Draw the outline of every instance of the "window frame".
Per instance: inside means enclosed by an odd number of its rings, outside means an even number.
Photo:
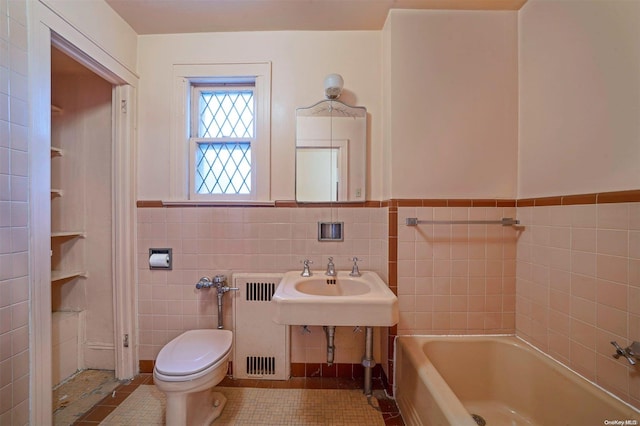
[[[271,62],[262,63],[174,65],[174,99],[171,116],[176,117],[172,134],[171,178],[171,200],[218,202],[270,202],[270,164],[271,126],[270,122],[271,90]],[[240,86],[253,81],[254,99],[254,136],[251,148],[251,194],[196,194],[195,189],[195,146],[191,140],[192,86],[197,85],[236,83]]]
[[[250,200],[256,184],[256,175],[254,165],[254,150],[257,143],[256,118],[256,109],[257,97],[255,89],[255,82],[225,82],[191,83],[191,99],[190,106],[192,115],[190,117],[189,160],[189,199],[208,199],[214,196],[219,199],[230,200],[248,198]],[[249,183],[250,190],[249,194],[210,194],[197,192],[195,187],[197,168],[196,161],[198,149],[198,145],[203,144],[215,143],[226,144],[233,144],[240,142],[248,142],[250,147],[250,163],[251,167]],[[199,135],[200,113],[200,97],[203,92],[230,92],[235,91],[251,91],[253,100],[253,118],[252,130],[253,136],[240,138],[234,137],[214,137],[206,138]]]

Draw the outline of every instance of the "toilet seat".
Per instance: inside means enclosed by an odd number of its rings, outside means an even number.
[[[202,329],[204,330],[189,330],[178,336],[163,347],[159,353],[155,363],[154,372],[161,380],[176,381],[194,380],[205,375],[226,359],[231,351],[232,339],[232,332],[227,330]]]

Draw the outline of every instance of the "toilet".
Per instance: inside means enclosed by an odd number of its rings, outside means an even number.
[[[228,330],[216,329],[188,330],[175,338],[163,347],[156,358],[153,375],[155,386],[166,395],[166,426],[208,425],[220,415],[227,399],[220,393],[212,390],[226,375],[232,344],[232,332]]]

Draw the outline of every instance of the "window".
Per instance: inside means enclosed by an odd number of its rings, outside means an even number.
[[[212,201],[268,201],[270,184],[270,63],[251,64],[174,65],[174,76],[176,80],[176,101],[174,113],[178,119],[174,134],[171,178],[172,198]]]
[[[195,194],[228,195],[251,195],[252,181],[252,147],[255,143],[255,113],[253,85],[246,87],[221,84],[209,86],[194,85],[192,95],[191,128],[192,134],[191,139],[194,168],[193,190]]]

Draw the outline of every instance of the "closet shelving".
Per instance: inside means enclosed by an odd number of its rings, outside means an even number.
[[[61,259],[70,255],[72,248],[69,247],[65,248],[66,244],[71,245],[75,241],[86,237],[85,233],[79,230],[67,231],[56,230],[52,229],[51,236],[52,260],[56,258],[56,263],[65,264]],[[66,266],[61,270],[52,269],[51,274],[51,281],[52,283],[69,281],[79,277],[86,277],[88,273],[80,268],[73,267],[67,268]],[[50,154],[52,161],[52,170],[55,166],[53,160],[64,156],[64,150],[52,143],[50,150]],[[51,199],[62,198],[65,193],[64,189],[51,187]],[[63,115],[63,108],[53,105],[51,107],[52,127],[55,117]],[[58,164],[57,167],[62,167],[62,164]],[[68,164],[63,166],[69,166]]]
[[[83,232],[73,231],[68,231],[64,232],[52,232],[51,234],[51,238],[84,238],[85,234]]]
[[[55,105],[51,105],[51,114],[55,116],[56,115],[61,115],[63,111],[64,110],[60,107]]]
[[[51,282],[54,283],[66,280],[68,280],[80,277],[86,277],[86,271],[60,271],[52,270],[51,273]]]
[[[63,151],[61,148],[51,145],[50,151],[50,155],[52,159],[56,157],[63,157]],[[63,196],[63,190],[55,188],[51,188],[51,199]],[[60,107],[52,105],[51,108],[51,113],[52,117],[62,114],[62,110]]]

